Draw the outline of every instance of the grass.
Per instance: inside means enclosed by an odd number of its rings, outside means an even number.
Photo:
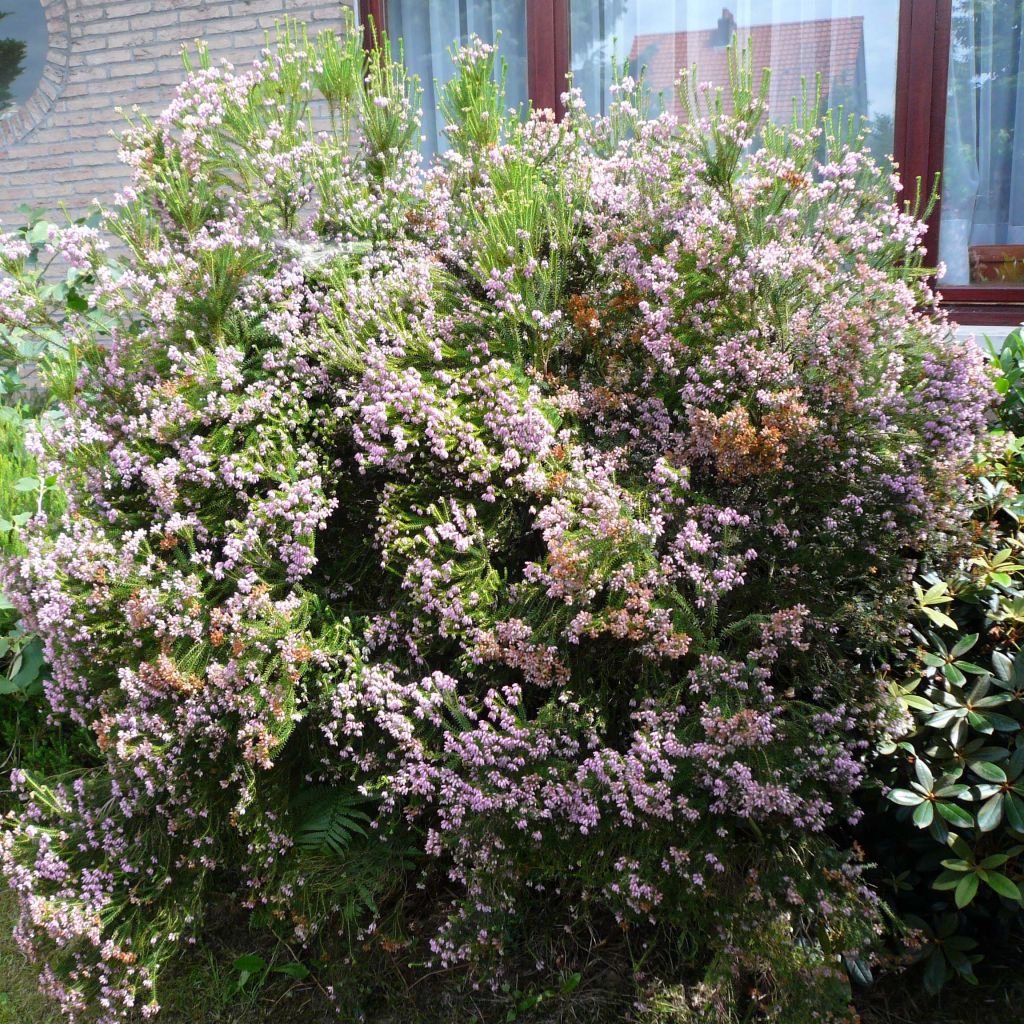
[[[508,1003],[499,1010],[482,995],[456,991],[441,978],[429,979],[420,991],[400,976],[397,965],[373,964],[375,981],[391,986],[386,1005],[377,1000],[363,1007],[357,990],[344,986],[345,968],[323,969],[321,976],[337,974],[343,996],[335,1007],[314,975],[297,981],[280,974],[269,974],[264,984],[237,992],[235,958],[259,948],[269,964],[292,962],[291,952],[283,948],[269,949],[245,929],[241,917],[226,908],[216,915],[202,945],[187,950],[162,983],[160,1024],[334,1024],[340,1020],[363,1019],[369,1024],[463,1024],[512,1020],[528,1024],[590,1021],[594,1024],[620,1024],[624,1019],[622,1005],[614,999],[605,1000],[603,1009],[582,987],[568,1000],[541,1001],[508,1017]],[[1007,956],[1006,966],[993,966],[983,973],[980,987],[952,986],[935,1000],[922,994],[916,983],[898,974],[881,980],[874,988],[859,995],[857,1005],[863,1024],[997,1024],[1018,1018],[1024,999],[1024,978],[1019,969],[1024,949]],[[0,1024],[59,1024],[59,1017],[36,989],[36,972],[10,939],[14,913],[13,899],[6,893],[0,896]],[[692,1011],[693,997],[667,990],[656,1024],[695,1024],[708,1018]],[[358,1019],[343,1012],[366,1014]]]
[[[5,892],[0,897],[0,1024],[58,1024],[59,1015],[53,1012],[52,1004],[38,993],[36,978],[38,972],[27,962],[10,935],[14,921],[14,901],[11,895]]]
[[[315,973],[297,981],[271,972],[262,984],[237,991],[238,972],[233,965],[238,956],[258,952],[271,966],[296,962],[292,951],[253,934],[244,925],[244,916],[225,906],[211,911],[212,922],[199,946],[184,949],[182,957],[162,976],[158,995],[162,1008],[158,1024],[335,1024],[362,1021],[368,1024],[477,1024],[512,1021],[528,1024],[618,1024],[625,1019],[621,991],[625,974],[608,975],[608,962],[599,963],[591,984],[569,994],[557,992],[475,991],[441,971],[429,974],[409,969],[408,956],[367,951],[352,965],[339,956],[326,963],[310,964]],[[0,1024],[58,1024],[58,1018],[35,990],[36,972],[9,938],[16,908],[7,893],[0,895]],[[328,996],[327,987],[333,983],[337,994],[336,1003]]]
[[[239,935],[228,936],[214,928],[205,938],[203,946],[187,950],[163,982],[159,995],[163,1010],[158,1019],[163,1024],[275,1024],[294,1021],[304,1024],[325,1024],[337,1021],[329,1002],[313,981],[293,981],[281,975],[272,976],[261,987],[250,986],[241,992],[235,991],[238,974],[232,966],[236,958],[251,949]],[[39,994],[36,981],[38,971],[24,956],[11,937],[16,913],[13,896],[5,891],[0,897],[0,1024],[62,1024],[50,1001]]]

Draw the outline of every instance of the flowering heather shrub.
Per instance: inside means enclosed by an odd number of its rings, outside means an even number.
[[[908,606],[918,553],[947,543],[962,519],[955,506],[983,424],[988,387],[978,353],[951,340],[921,273],[920,224],[893,203],[891,182],[835,123],[823,131],[813,110],[791,127],[771,126],[743,61],[735,61],[732,115],[714,95],[693,89],[689,123],[643,117],[636,82],[621,78],[611,117],[593,120],[570,91],[567,119],[505,117],[491,47],[473,43],[444,99],[452,150],[426,172],[417,165],[415,91],[385,48],[364,57],[356,33],[311,43],[289,32],[245,73],[199,63],[161,118],[139,121],[123,139],[133,178],[105,222],[131,255],[121,275],[100,267],[97,300],[113,318],[108,347],[94,348],[64,399],[66,422],[35,439],[39,457],[69,494],[56,535],[34,520],[2,582],[47,647],[51,711],[92,729],[105,769],[55,783],[20,775],[24,812],[0,838],[0,864],[21,901],[20,937],[68,1014],[120,1021],[137,1005],[155,1013],[158,969],[199,925],[209,887],[230,887],[259,920],[307,946],[344,931],[369,953],[422,941],[417,958],[497,977],[531,941],[524,929],[540,913],[553,928],[630,930],[639,952],[668,948],[724,993],[753,991],[771,1020],[840,1019],[845,1009],[840,957],[863,957],[880,927],[879,906],[842,839],[869,751],[900,707],[869,666]],[[4,285],[3,316],[32,322],[33,292]],[[96,236],[78,233],[68,255],[88,261]],[[327,99],[329,128],[310,129],[309,110]]]

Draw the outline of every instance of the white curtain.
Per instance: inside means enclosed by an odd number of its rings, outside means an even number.
[[[448,50],[454,45],[463,45],[473,33],[487,43],[494,43],[500,31],[499,55],[508,65],[506,105],[514,107],[527,101],[526,52],[526,0],[389,0],[387,7],[389,35],[397,51],[399,38],[403,41],[406,67],[420,78],[424,116],[422,130],[424,136],[423,151],[426,157],[447,147],[437,107],[441,88],[453,76],[454,68]]]
[[[752,49],[756,74],[766,65],[773,71],[770,105],[773,118],[789,119],[793,98],[800,95],[802,77],[813,91],[816,73],[821,72],[828,105],[842,104],[848,112],[885,120],[880,126],[891,146],[899,8],[897,0],[571,0],[571,59],[575,84],[581,88],[591,110],[607,111],[613,44],[618,61],[629,56],[634,73],[646,64],[651,90],[673,109],[673,80],[696,63],[700,80],[727,85],[725,46],[735,35]]]
[[[969,245],[1024,244],[1024,5],[1024,0],[954,0],[940,230],[940,258],[947,268],[943,281],[949,284],[966,284],[970,281]]]

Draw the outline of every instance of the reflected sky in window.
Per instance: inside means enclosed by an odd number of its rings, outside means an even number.
[[[45,15],[39,0],[0,0],[0,116],[10,112],[30,97],[41,79],[47,55],[48,36]]]

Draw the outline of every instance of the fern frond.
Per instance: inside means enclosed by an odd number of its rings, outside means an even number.
[[[343,856],[355,836],[368,836],[364,825],[371,821],[371,816],[360,808],[368,803],[366,798],[348,791],[321,788],[308,791],[302,794],[296,802],[296,816],[295,841],[297,846],[310,853],[328,856]]]

